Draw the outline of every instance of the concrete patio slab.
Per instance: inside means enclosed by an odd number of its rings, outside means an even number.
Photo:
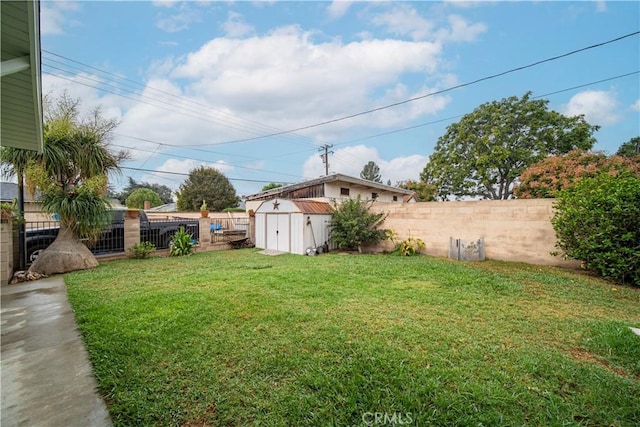
[[[1,286],[1,389],[1,426],[87,426],[104,427],[112,425],[104,402],[97,393],[97,384],[93,375],[87,352],[78,330],[74,315],[70,305],[62,276],[57,276],[36,281]]]

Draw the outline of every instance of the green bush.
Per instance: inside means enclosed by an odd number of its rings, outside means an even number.
[[[377,228],[380,223],[385,219],[386,215],[382,213],[371,213],[370,210],[372,202],[362,201],[359,195],[356,199],[348,199],[336,206],[330,222],[330,238],[337,245],[339,249],[361,251],[362,245],[370,245],[375,244],[387,238],[388,234],[387,230]]]
[[[603,174],[591,179],[583,179],[574,188],[560,191],[555,205],[556,211],[552,221],[558,240],[556,245],[568,257],[582,261],[585,268],[614,281],[621,283],[629,283],[640,287],[640,179],[627,174],[616,177]]]
[[[150,253],[155,252],[156,248],[154,244],[148,241],[137,243],[132,247],[128,249],[136,259],[143,259],[148,257]]]
[[[162,200],[158,194],[154,191],[148,188],[138,188],[131,193],[127,198],[125,203],[128,208],[143,209],[145,201],[149,201],[151,207],[159,206],[163,204]]]
[[[402,241],[396,243],[394,249],[393,253],[403,256],[412,256],[420,254],[421,250],[426,247],[425,243],[419,238],[410,237]]]
[[[183,256],[192,254],[194,245],[193,238],[191,234],[187,233],[184,227],[180,227],[180,228],[174,235],[170,243],[170,256]]]

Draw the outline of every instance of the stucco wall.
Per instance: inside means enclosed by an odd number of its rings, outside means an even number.
[[[400,240],[410,237],[416,237],[425,241],[427,254],[444,257],[448,255],[450,238],[472,241],[483,237],[485,242],[486,256],[489,259],[524,262],[534,264],[574,267],[580,265],[575,261],[569,261],[550,254],[555,248],[556,236],[550,221],[553,214],[553,199],[533,199],[527,200],[441,202],[427,202],[407,204],[396,204],[374,205],[372,210],[389,213],[382,227],[394,230]],[[391,249],[391,243],[385,243],[385,249]]]

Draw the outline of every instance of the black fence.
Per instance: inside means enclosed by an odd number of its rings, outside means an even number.
[[[24,224],[25,230],[25,257],[27,265],[32,263],[42,250],[46,249],[56,238],[59,232],[60,226],[58,221],[29,221]],[[124,220],[114,220],[111,224],[103,229],[96,241],[83,240],[83,242],[91,251],[94,255],[99,255],[124,252]],[[14,239],[19,239],[19,233],[14,233]],[[15,240],[14,247],[17,248],[19,243]]]
[[[157,249],[168,249],[171,241],[176,232],[181,228],[184,228],[186,232],[190,234],[194,243],[199,240],[199,224],[197,219],[177,218],[171,219],[152,219],[145,221],[141,221],[140,242],[148,241],[154,244]]]

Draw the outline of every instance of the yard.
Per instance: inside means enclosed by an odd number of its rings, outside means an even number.
[[[424,256],[408,258],[385,255],[264,256],[251,249],[200,253],[190,257],[112,261],[92,270],[65,275],[70,298],[90,353],[100,387],[115,425],[202,426],[301,426],[399,425],[637,425],[640,419],[640,339],[627,326],[640,327],[640,289],[616,286],[580,273],[544,267],[490,261],[476,264],[464,264]]]

